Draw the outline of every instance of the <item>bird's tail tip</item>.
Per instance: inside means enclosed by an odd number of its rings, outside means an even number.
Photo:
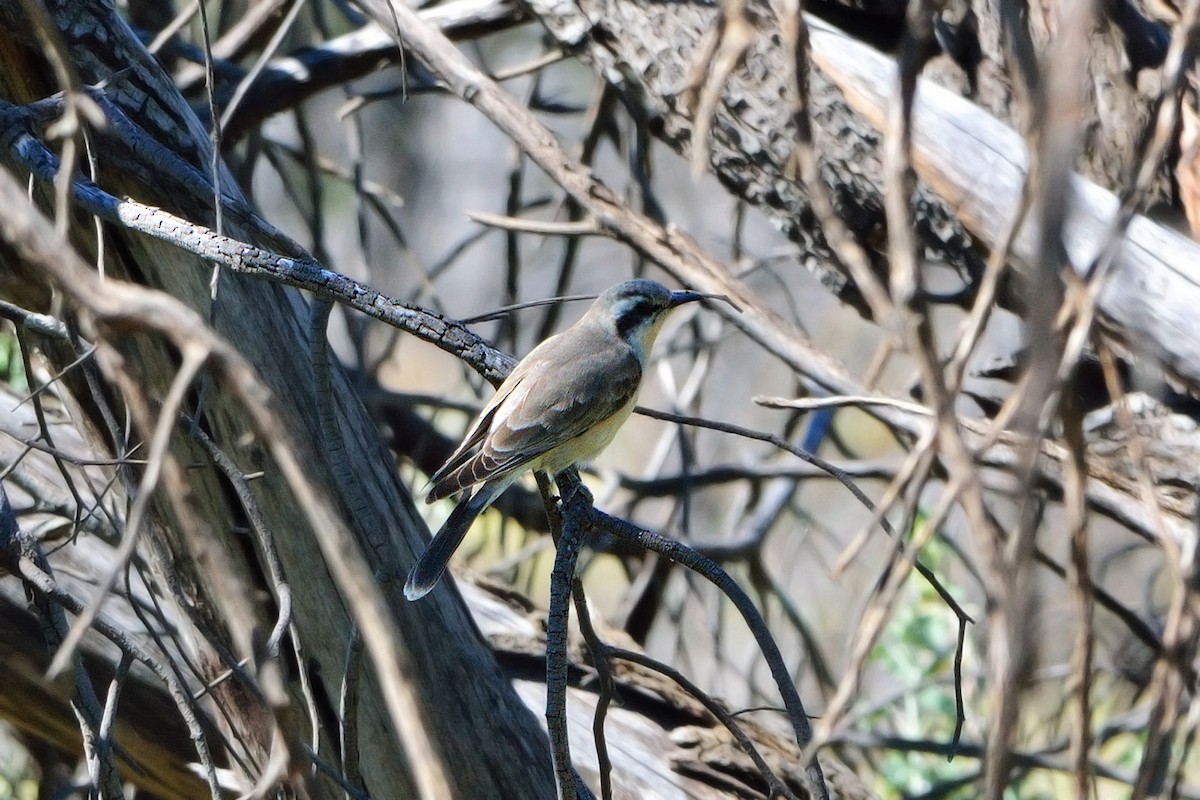
[[[417,580],[410,575],[404,587],[403,593],[407,601],[415,601],[420,599],[430,592],[435,584]]]

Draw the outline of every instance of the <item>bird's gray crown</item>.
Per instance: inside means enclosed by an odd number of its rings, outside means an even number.
[[[656,307],[665,307],[670,303],[671,291],[666,287],[656,281],[645,279],[635,279],[616,284],[600,295],[597,301],[597,305],[615,309],[628,306],[632,303],[645,302]]]

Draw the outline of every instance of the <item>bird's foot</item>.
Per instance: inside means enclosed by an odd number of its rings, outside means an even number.
[[[594,496],[581,480],[576,470],[572,469],[555,477],[560,495],[563,508],[578,503],[590,508],[594,503]]]

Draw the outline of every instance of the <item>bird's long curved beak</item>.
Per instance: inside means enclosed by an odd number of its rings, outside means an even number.
[[[742,310],[740,306],[733,301],[726,295],[702,293],[688,290],[682,291],[672,291],[668,308],[673,308],[686,303],[706,299],[723,301],[740,313]]]

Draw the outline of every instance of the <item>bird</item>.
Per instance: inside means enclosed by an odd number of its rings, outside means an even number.
[[[673,291],[653,280],[637,279],[619,283],[603,292],[575,324],[542,342],[517,364],[476,419],[460,445],[430,479],[427,503],[463,492],[456,507],[408,574],[404,594],[409,601],[421,598],[435,586],[476,517],[528,469],[553,476],[595,457],[607,446],[634,409],[653,343],[670,311],[683,304],[704,299],[720,299],[737,308],[727,297],[690,291]]]

